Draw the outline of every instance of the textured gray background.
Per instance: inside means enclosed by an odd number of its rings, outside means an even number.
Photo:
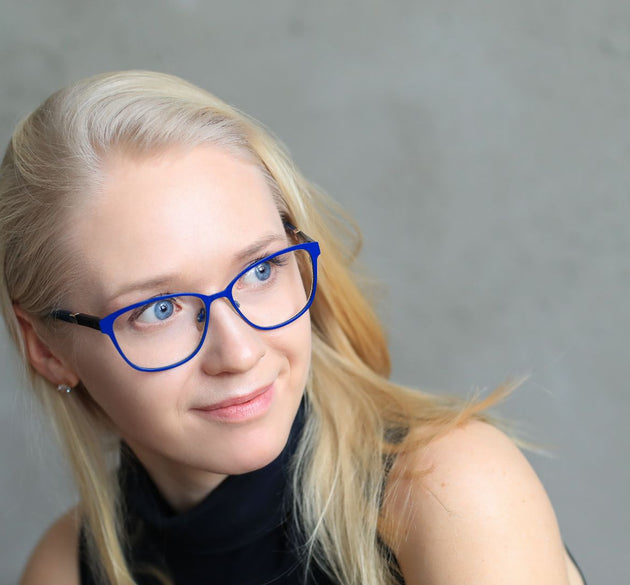
[[[593,584],[630,583],[626,559],[630,541],[628,448],[630,305],[629,235],[630,75],[630,4],[625,0],[545,0],[424,1],[214,2],[187,0],[92,3],[78,0],[4,2],[0,16],[0,140],[5,144],[15,123],[55,88],[88,74],[122,68],[151,68],[178,74],[207,88],[262,120],[286,143],[307,175],[338,198],[360,222],[366,238],[364,261],[370,271],[389,285],[382,309],[390,334],[397,381],[464,394],[475,388],[489,388],[511,375],[530,374],[530,379],[501,409],[554,454],[551,458],[530,455],[553,500],[565,538]],[[31,402],[7,341],[0,337],[0,423],[0,583],[13,583],[41,530],[74,498],[61,462]]]

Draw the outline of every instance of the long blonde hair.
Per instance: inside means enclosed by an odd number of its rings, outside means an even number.
[[[42,322],[42,326],[53,327],[43,316],[67,296],[81,270],[66,251],[68,230],[66,210],[95,191],[102,177],[104,160],[112,153],[122,151],[146,156],[176,145],[212,144],[255,162],[267,178],[282,216],[322,244],[317,295],[311,309],[313,347],[311,374],[307,389],[308,417],[292,471],[295,514],[305,539],[305,567],[315,561],[340,583],[351,585],[379,585],[396,583],[396,564],[383,539],[390,541],[397,525],[382,515],[386,468],[396,454],[419,447],[480,411],[484,405],[448,400],[394,385],[388,380],[390,364],[384,333],[351,268],[359,247],[358,234],[328,198],[303,178],[279,143],[259,124],[212,95],[174,76],[133,70],[91,77],[52,95],[16,128],[0,168],[0,258],[3,268],[0,292],[3,313],[11,335],[27,362],[13,304]],[[66,396],[54,391],[52,385],[27,364],[32,385],[55,422],[79,488],[81,516],[93,564],[105,584],[128,585],[135,583],[124,558],[125,545],[118,509],[118,489],[108,465],[108,451],[118,447],[110,423],[86,390]]]

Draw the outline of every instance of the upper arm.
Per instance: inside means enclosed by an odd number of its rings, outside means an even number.
[[[79,585],[78,550],[79,520],[76,510],[72,509],[53,523],[43,536],[32,553],[29,559],[19,585]]]
[[[568,585],[568,579],[564,549],[554,512],[545,491],[532,468],[514,443],[496,428],[484,423],[472,422],[433,442],[420,453],[403,457],[394,468],[394,479],[404,465],[418,472],[414,478],[403,475],[398,478],[398,491],[392,491],[385,510],[388,515],[398,520],[403,528],[397,541],[391,543],[407,585],[456,585],[475,584],[491,585],[544,583],[548,585]]]

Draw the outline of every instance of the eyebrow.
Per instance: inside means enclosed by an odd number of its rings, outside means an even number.
[[[239,252],[235,255],[235,260],[239,262],[243,262],[247,260],[272,244],[281,241],[284,243],[286,242],[286,235],[284,231],[282,234],[276,233],[263,236],[244,249]]]
[[[109,294],[107,304],[111,305],[114,301],[120,297],[135,291],[148,290],[162,288],[174,282],[178,278],[178,273],[168,273],[146,280],[129,283],[116,290],[114,294]],[[273,233],[265,235],[256,240],[245,248],[237,252],[233,258],[233,263],[240,264],[251,259],[273,243],[280,242],[286,243],[286,236],[284,232],[282,233]]]

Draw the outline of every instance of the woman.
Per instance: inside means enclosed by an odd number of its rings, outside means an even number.
[[[54,94],[16,129],[0,169],[0,248],[4,267],[2,293],[4,317],[27,362],[34,387],[59,429],[79,488],[80,503],[50,527],[35,550],[23,576],[22,584],[269,583],[409,584],[580,583],[580,577],[564,549],[551,506],[534,473],[511,440],[482,419],[486,404],[463,404],[399,387],[388,381],[389,359],[381,328],[349,269],[354,255],[341,241],[344,223],[335,207],[300,175],[279,145],[256,123],[209,94],[177,78],[148,72],[121,72],[87,79]]]

